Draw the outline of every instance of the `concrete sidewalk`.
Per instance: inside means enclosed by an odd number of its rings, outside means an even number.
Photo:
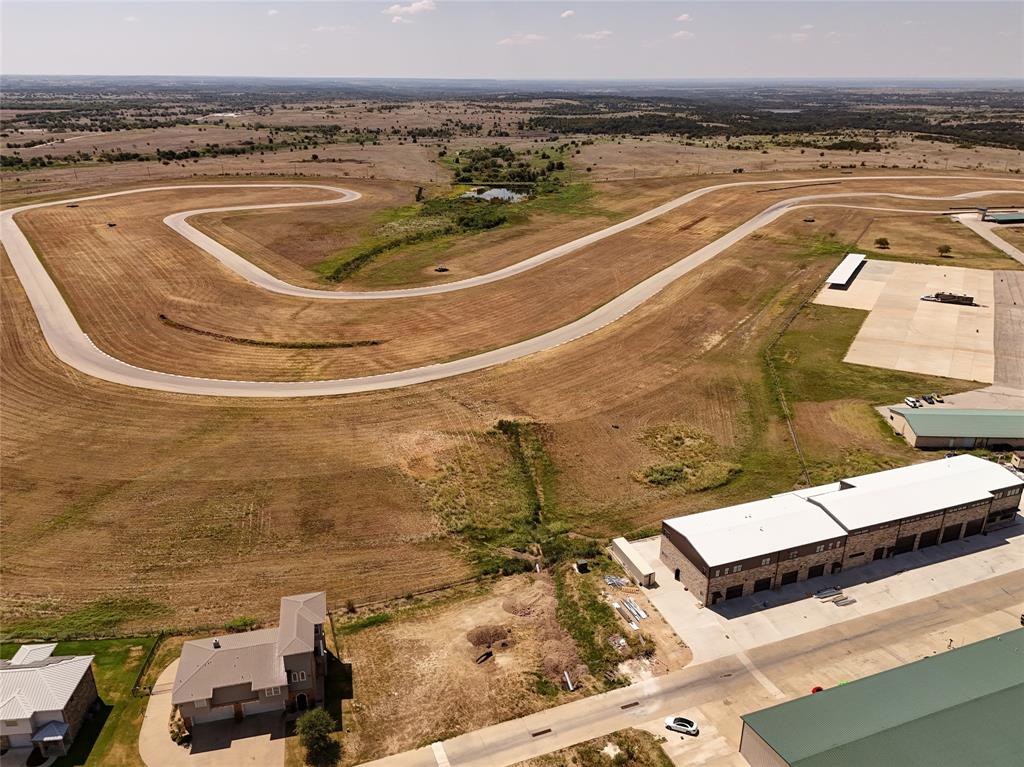
[[[1004,529],[872,563],[834,575],[827,575],[774,590],[723,602],[714,608],[703,608],[658,558],[660,537],[634,542],[635,546],[654,568],[659,586],[644,593],[693,652],[695,663],[743,652],[771,643],[920,600],[997,575],[1021,571],[1024,566],[1024,523],[1018,515],[1018,524]],[[832,585],[842,587],[845,593],[858,601],[843,608],[813,598],[813,592]]]

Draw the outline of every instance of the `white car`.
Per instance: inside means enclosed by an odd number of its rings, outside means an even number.
[[[686,735],[696,736],[699,735],[699,729],[696,723],[690,719],[682,717],[669,717],[665,719],[665,727],[669,730]]]

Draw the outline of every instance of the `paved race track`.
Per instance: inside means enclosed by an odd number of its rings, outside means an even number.
[[[85,334],[15,220],[17,214],[31,209],[139,193],[186,188],[293,187],[332,190],[340,196],[326,201],[256,205],[187,211],[166,217],[166,224],[244,278],[266,290],[298,297],[331,300],[401,299],[467,289],[505,279],[646,222],[721,188],[801,183],[801,179],[724,183],[696,190],[639,215],[494,272],[455,282],[418,288],[378,291],[337,291],[303,288],[281,281],[190,226],[186,219],[205,212],[338,204],[358,201],[358,192],[320,185],[272,184],[187,185],[138,189],[21,206],[0,212],[0,238],[28,297],[49,347],[62,362],[87,375],[127,386],[194,395],[242,397],[300,397],[329,396],[391,389],[448,378],[488,368],[560,346],[601,329],[647,301],[671,283],[791,210],[812,205],[863,207],[847,203],[828,202],[839,198],[878,197],[917,200],[960,200],[1000,193],[1021,193],[1021,189],[993,189],[943,197],[933,197],[872,191],[809,195],[778,201],[721,237],[644,280],[583,317],[533,338],[461,359],[377,375],[333,380],[282,382],[242,381],[185,376],[140,368],[106,354]],[[838,181],[847,182],[952,179],[997,181],[988,177],[938,176],[897,176],[845,178],[812,178],[808,182]],[[933,214],[938,211],[904,211]],[[878,210],[900,210],[893,208],[870,208]]]

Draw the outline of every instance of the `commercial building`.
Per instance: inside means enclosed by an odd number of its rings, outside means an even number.
[[[184,642],[173,687],[171,699],[189,730],[195,724],[262,713],[303,710],[323,703],[326,663],[323,626],[326,616],[326,596],[323,591],[281,598],[279,627]]]
[[[744,716],[739,752],[752,767],[848,767],[867,765],[899,765],[903,767],[962,767],[966,765],[1020,765],[1024,739],[1020,725],[1021,709],[1024,704],[1024,628],[1007,633]]]
[[[0,750],[5,751],[10,748],[37,748],[44,757],[66,754],[98,696],[92,669],[93,656],[52,656],[57,644],[22,645],[10,660],[0,661]]]
[[[890,426],[914,447],[928,449],[968,449],[990,447],[1007,448],[1024,447],[1024,411],[946,408],[920,408],[890,407],[889,412]]]
[[[667,520],[662,525],[660,559],[704,606],[789,584],[976,534],[1011,523],[1019,508],[1024,479],[998,464],[970,455],[963,455],[860,476],[825,485],[785,493],[766,499]]]

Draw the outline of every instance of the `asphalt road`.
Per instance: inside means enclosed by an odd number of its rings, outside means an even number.
[[[829,668],[833,663],[860,656],[864,675],[923,656],[933,649],[934,634],[967,622],[980,628],[978,638],[1019,628],[1019,610],[1024,594],[1024,578],[1016,571],[872,615],[861,617],[752,650],[747,658],[734,655],[693,666],[666,675],[449,739],[437,746],[429,746],[367,763],[367,767],[437,767],[439,750],[453,767],[502,767],[670,715],[685,714],[700,705],[723,700],[762,700],[775,684],[785,687],[787,678],[811,668]],[[891,648],[909,644],[916,657],[893,656]]]
[[[334,187],[294,184],[230,184],[222,185],[192,185],[139,189],[33,204],[0,212],[0,238],[31,303],[49,348],[64,363],[85,374],[114,383],[158,391],[207,396],[282,398],[329,396],[398,388],[457,376],[495,366],[555,348],[603,328],[644,303],[674,281],[702,265],[752,233],[794,209],[839,198],[878,196],[917,200],[958,200],[1003,192],[1018,193],[1020,189],[975,191],[948,197],[935,197],[877,192],[853,192],[796,197],[773,204],[743,224],[622,293],[585,316],[563,326],[518,343],[452,361],[370,376],[331,380],[283,382],[247,381],[193,377],[140,368],[106,354],[85,334],[15,220],[17,214],[31,209],[147,192],[196,187],[301,187],[327,189],[340,193],[338,198],[318,202],[259,205],[233,209],[275,208],[346,203],[359,199],[359,193]],[[167,223],[229,268],[260,287],[289,295],[335,300],[354,300],[404,298],[461,290],[504,279],[651,220],[716,189],[798,182],[776,180],[722,184],[693,191],[644,213],[498,271],[456,282],[413,289],[369,292],[323,291],[292,286],[270,275],[188,225],[185,219],[192,215],[226,208],[190,211],[168,217]],[[891,176],[858,178],[812,179],[817,183],[831,180],[848,182],[896,180],[968,178],[944,176]],[[983,176],[972,180],[994,180]]]

